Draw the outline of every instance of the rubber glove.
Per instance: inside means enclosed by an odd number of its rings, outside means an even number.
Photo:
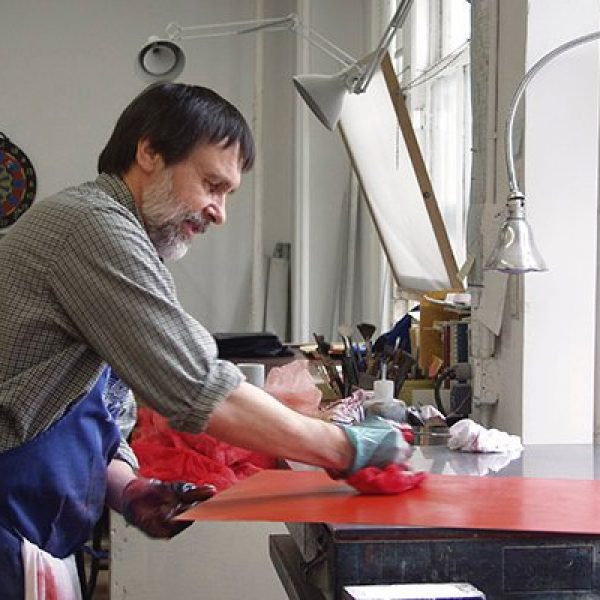
[[[216,488],[209,484],[197,486],[191,483],[179,482],[168,483],[155,479],[150,479],[139,477],[129,482],[124,488],[122,496],[122,513],[126,521],[138,528],[151,538],[171,538],[191,525],[192,521],[176,521],[172,518],[198,503],[208,499],[215,494]]]
[[[335,479],[346,478],[365,467],[372,466],[384,468],[390,464],[405,462],[412,455],[413,449],[405,439],[401,429],[387,420],[373,415],[358,425],[352,426],[341,426],[355,451],[353,463],[347,471],[341,472],[328,470],[329,475]]]

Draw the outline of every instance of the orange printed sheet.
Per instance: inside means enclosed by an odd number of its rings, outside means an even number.
[[[344,483],[330,479],[324,471],[263,470],[183,514],[178,518],[188,520],[228,521],[324,522],[333,523],[415,526],[446,528],[589,534],[600,534],[600,480],[554,480],[533,478],[456,476],[430,474],[420,487],[396,495],[384,496],[361,495]]]

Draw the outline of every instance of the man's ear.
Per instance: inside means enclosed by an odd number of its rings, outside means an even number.
[[[164,162],[161,155],[157,151],[156,152],[147,138],[138,140],[136,151],[136,161],[138,165],[145,173],[150,174],[154,173],[159,168],[164,167]]]

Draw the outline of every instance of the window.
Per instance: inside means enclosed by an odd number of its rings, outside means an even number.
[[[471,120],[470,97],[470,57],[469,53],[470,23],[470,3],[466,0],[415,0],[407,20],[392,48],[395,65],[411,116],[413,124],[458,265],[462,265],[466,255],[465,247],[470,175]],[[390,2],[390,10],[395,10],[398,1]]]

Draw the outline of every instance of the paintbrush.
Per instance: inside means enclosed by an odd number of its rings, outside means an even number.
[[[317,352],[328,376],[329,384],[332,389],[340,394],[340,397],[344,397],[344,385],[339,375],[335,365],[329,354],[331,347],[329,343],[325,341],[324,336],[313,333],[314,338],[317,344]]]
[[[352,340],[352,328],[346,325],[340,325],[338,328],[338,332],[341,337],[344,344],[345,354],[348,359],[347,364],[347,369],[350,375],[352,385],[358,385],[359,375],[358,361]]]
[[[392,377],[394,381],[394,397],[398,397],[406,379],[412,367],[416,362],[413,356],[401,349],[397,349],[394,354],[394,373]]]
[[[365,370],[367,373],[371,371],[372,365],[373,352],[372,345],[372,338],[376,330],[376,326],[368,323],[361,323],[357,325],[357,328],[363,338],[365,342],[366,348],[366,363]]]

